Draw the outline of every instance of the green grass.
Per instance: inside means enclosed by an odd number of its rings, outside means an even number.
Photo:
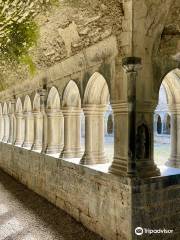
[[[168,159],[170,155],[170,144],[155,144],[154,149],[154,159],[157,165],[164,165],[165,163]]]

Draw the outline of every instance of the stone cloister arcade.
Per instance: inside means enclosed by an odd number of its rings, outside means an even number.
[[[171,119],[170,114],[168,109],[167,94],[163,84],[162,82],[159,92],[159,97],[158,104],[155,110],[154,117],[154,127],[155,135],[157,134],[170,135],[171,123]]]
[[[158,134],[168,134],[168,135],[170,134],[171,124],[171,118],[169,114],[168,113],[164,116],[162,117],[160,114],[156,113],[155,116],[155,133]]]
[[[135,232],[136,227],[147,229],[173,229],[172,239],[178,239],[179,233],[179,217],[180,207],[179,202],[180,180],[180,107],[179,33],[169,27],[177,22],[174,18],[174,13],[180,2],[176,0],[176,7],[169,0],[161,1],[134,1],[128,0],[119,5],[119,1],[113,1],[107,8],[101,6],[102,10],[110,12],[109,6],[116,5],[112,10],[114,21],[106,20],[106,14],[94,15],[87,19],[87,24],[95,33],[89,36],[83,28],[79,30],[77,24],[82,21],[75,21],[68,25],[64,23],[64,27],[53,31],[63,36],[61,46],[64,50],[63,58],[45,68],[39,68],[36,75],[30,79],[21,83],[13,85],[0,93],[0,168],[32,190],[69,214],[79,222],[102,237],[107,240],[135,240],[139,239]],[[167,96],[168,111],[170,116],[167,120],[171,133],[171,153],[166,164],[162,166],[156,165],[154,157],[154,115],[158,102],[160,87],[162,83]],[[107,133],[114,139],[113,150],[113,158],[108,162],[105,151],[105,137]],[[164,235],[152,235],[152,239],[161,239],[168,240],[172,236]],[[79,35],[84,42],[80,46],[75,42],[69,42]],[[104,32],[95,31],[99,24]],[[141,239],[148,239],[148,234],[142,234]],[[121,16],[115,10],[122,7]],[[84,136],[84,147],[81,141],[81,132]],[[99,38],[94,34],[100,34]]]
[[[0,141],[31,150],[42,152],[49,154],[56,154],[63,158],[82,158],[81,163],[86,165],[95,164],[106,163],[107,161],[104,150],[104,133],[105,125],[104,116],[108,106],[110,98],[107,82],[100,73],[96,72],[89,79],[84,93],[84,97],[82,100],[81,98],[78,86],[74,81],[70,80],[64,89],[62,98],[62,100],[56,87],[52,86],[49,91],[42,89],[31,96],[27,95],[23,98],[18,97],[18,98],[11,101],[2,103],[0,106],[0,134]],[[85,150],[84,155],[81,146],[81,115],[83,112],[85,116]]]
[[[111,94],[112,86],[100,72],[94,70],[85,83],[81,84],[75,80],[67,79],[62,87],[48,82],[44,83],[44,76],[40,80],[43,84],[35,83],[40,87],[30,89],[26,86],[27,91],[23,94],[17,90],[17,96],[8,92],[0,99],[4,98],[0,105],[0,137],[1,143],[0,162],[4,169],[30,188],[69,213],[76,219],[92,230],[97,224],[89,225],[92,219],[97,219],[99,228],[96,232],[104,236],[108,239],[114,239],[114,222],[110,223],[116,216],[117,205],[114,209],[112,200],[120,205],[118,218],[121,225],[125,224],[127,228],[118,230],[125,236],[126,229],[129,228],[129,213],[131,209],[130,185],[125,180],[127,176],[136,184],[136,178],[144,182],[153,177],[154,181],[165,181],[169,170],[162,166],[160,171],[154,162],[153,151],[153,117],[156,104],[141,106],[138,119],[137,133],[134,133],[134,113],[129,110],[126,103],[114,102]],[[164,77],[163,84],[167,93],[169,111],[171,115],[172,147],[167,166],[173,167],[173,174],[178,174],[179,162],[178,132],[177,128],[178,114],[178,98],[177,89],[179,85],[179,70],[175,69]],[[106,132],[113,133],[114,141],[114,156],[111,163],[106,157],[104,140]],[[138,76],[137,69],[124,72],[127,83]],[[83,150],[81,142],[82,114],[85,118],[85,145]],[[109,222],[101,218],[110,212],[113,208]],[[144,206],[142,202],[136,209],[140,215]],[[134,93],[133,88],[129,93],[129,100],[133,106],[132,97]],[[135,159],[129,154],[129,149],[137,154]],[[109,126],[110,130],[107,130],[106,122],[110,122]],[[124,211],[128,212],[127,218],[124,218]],[[134,227],[138,220],[134,218]],[[134,190],[134,197],[136,200],[136,190]],[[104,204],[110,206],[108,211]],[[124,198],[119,203],[120,196]],[[103,214],[96,215],[101,210]],[[92,209],[97,208],[97,213]],[[134,140],[133,134],[137,134]],[[117,188],[116,184],[122,185]],[[143,118],[141,111],[145,114]],[[106,113],[108,117],[105,122]],[[116,180],[121,182],[115,184]],[[87,208],[90,212],[86,214]],[[176,85],[176,90],[172,87]],[[131,142],[136,139],[136,143]]]
[[[83,97],[81,97],[79,89],[75,81],[70,80],[62,91],[62,98],[54,85],[48,89],[38,89],[35,93],[14,99],[0,104],[0,140],[5,143],[13,144],[13,145],[40,152],[55,155],[65,159],[68,158],[72,159],[75,158],[81,159],[79,163],[85,165],[104,164],[108,162],[104,150],[104,144],[105,132],[108,132],[108,127],[103,125],[106,123],[104,117],[109,105],[110,97],[108,86],[104,77],[96,71],[90,78],[86,86]],[[173,79],[171,75],[175,75],[178,70],[168,74],[163,82],[168,98],[168,106],[173,116],[172,105],[174,93],[172,93],[173,89],[167,85],[173,82],[168,83],[168,79]],[[81,129],[82,113],[85,117],[85,148],[83,153],[81,141]],[[177,134],[173,134],[176,124],[172,121],[172,151],[175,151],[174,143],[177,142]],[[157,114],[157,118],[155,122],[162,133],[163,125],[160,116]],[[173,159],[177,156],[177,161],[173,160],[173,163],[167,163],[174,167],[179,166],[178,154],[172,152]],[[112,113],[108,115],[107,124],[110,121],[111,128],[113,126]],[[166,130],[170,124],[170,116],[167,115],[165,124],[167,125]],[[172,81],[179,81],[178,79]]]

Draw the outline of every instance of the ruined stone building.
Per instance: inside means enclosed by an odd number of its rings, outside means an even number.
[[[82,1],[61,1],[60,7],[55,7],[50,13],[38,16],[36,20],[40,27],[40,35],[37,46],[31,49],[30,53],[36,66],[36,74],[32,77],[28,72],[26,68],[21,66],[13,75],[11,69],[7,70],[2,91],[0,93],[0,165],[1,169],[53,204],[62,209],[90,230],[107,240],[138,240],[142,230],[141,239],[179,239],[180,231],[180,98],[180,0],[84,0]],[[158,134],[164,133],[169,134],[171,128],[171,153],[165,166],[156,166],[154,159],[154,112]],[[104,138],[108,133],[113,139],[113,159],[106,158]],[[168,108],[157,114],[157,107],[159,96],[159,91],[163,91],[167,98],[167,104]],[[155,233],[150,235],[145,229],[173,230],[171,233]],[[84,136],[84,146],[81,141],[81,131]]]

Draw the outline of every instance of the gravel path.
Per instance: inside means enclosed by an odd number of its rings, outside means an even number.
[[[0,171],[0,240],[101,240],[103,239],[89,231],[80,224],[78,223],[63,211],[57,208],[44,199],[40,197],[36,194],[29,190],[21,184],[17,182],[12,178],[4,173],[5,172]]]

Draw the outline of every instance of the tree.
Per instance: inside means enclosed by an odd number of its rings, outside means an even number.
[[[58,0],[0,0],[0,57],[1,62],[7,61],[10,62],[24,62],[32,68],[32,63],[31,59],[28,54],[29,49],[36,44],[38,37],[38,27],[34,19],[37,14],[41,11],[46,9],[54,3],[58,2]]]

